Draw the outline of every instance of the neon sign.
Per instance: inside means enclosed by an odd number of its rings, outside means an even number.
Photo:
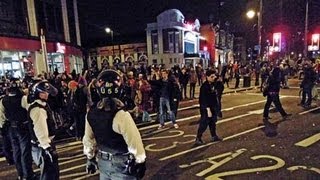
[[[64,54],[66,49],[65,45],[63,45],[60,43],[56,43],[56,52],[58,53],[60,53]]]

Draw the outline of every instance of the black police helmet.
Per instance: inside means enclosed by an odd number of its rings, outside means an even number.
[[[9,93],[15,93],[13,94],[20,93],[22,90],[22,84],[20,80],[21,79],[15,78],[11,78],[8,85],[8,89]]]
[[[99,94],[100,98],[110,97],[111,98],[119,98],[121,93],[121,78],[120,74],[117,71],[109,69],[101,72],[98,76],[97,81],[97,85],[96,87]]]
[[[49,94],[53,96],[56,96],[58,92],[59,91],[46,80],[39,80],[37,81],[29,87],[28,103],[30,103],[36,100],[36,99],[40,99],[39,94],[43,92],[47,92]]]

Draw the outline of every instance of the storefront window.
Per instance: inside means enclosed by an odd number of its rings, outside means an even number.
[[[25,52],[18,52],[4,51],[0,51],[0,64],[1,62],[0,70],[0,74],[1,76],[5,76],[8,78],[14,77],[17,78],[22,78],[24,77],[26,72],[24,68],[24,62],[27,61],[28,61],[27,58],[29,53]]]
[[[54,72],[56,69],[59,73],[63,73],[65,71],[64,62],[64,55],[60,53],[49,53],[48,56],[48,68],[50,72]]]
[[[81,73],[83,68],[83,62],[82,58],[78,57],[75,57],[74,69],[76,70],[76,73]]]

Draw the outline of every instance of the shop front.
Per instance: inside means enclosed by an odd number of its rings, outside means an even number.
[[[33,76],[47,72],[54,72],[56,68],[59,73],[65,72],[70,73],[73,69],[78,73],[82,72],[83,67],[83,63],[82,54],[81,50],[73,46],[65,45],[61,43],[47,42],[45,44],[46,48],[47,49],[43,50],[40,40],[36,39],[25,39],[6,37],[0,37],[0,76],[22,78],[27,75]]]
[[[28,75],[32,75],[34,74],[32,58],[30,54],[30,52],[16,51],[0,51],[0,76],[4,76],[8,78],[12,77],[19,78],[23,77],[28,74]]]

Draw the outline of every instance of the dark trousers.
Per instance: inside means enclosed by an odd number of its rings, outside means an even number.
[[[190,97],[191,99],[195,97],[194,94],[195,96],[195,89],[196,83],[190,83]]]
[[[76,123],[76,137],[82,139],[84,135],[85,125],[85,118],[86,112],[77,112],[75,120],[77,121],[75,121]]]
[[[198,75],[197,79],[198,77],[198,83],[200,87],[202,84],[202,77],[203,76],[199,75]]]
[[[31,142],[29,130],[25,129],[22,130],[14,127],[9,127],[10,138],[13,150],[13,156],[15,164],[18,174],[18,176],[25,178],[29,178],[33,176],[32,162],[31,147]]]
[[[269,113],[269,109],[271,105],[272,101],[273,102],[278,112],[283,116],[285,116],[287,114],[284,110],[282,106],[279,98],[279,94],[268,94],[267,96],[267,100],[264,108],[263,117],[266,118],[268,117]]]
[[[187,93],[186,90],[187,92],[187,84],[181,84],[181,95],[182,99],[187,98],[187,94],[186,96]]]
[[[1,129],[1,135],[3,139],[3,153],[5,157],[8,164],[12,165],[14,164],[13,153],[10,137],[9,131],[9,127],[6,126]]]
[[[58,180],[59,178],[59,173],[58,156],[56,155],[52,156],[52,163],[50,159],[48,159],[44,153],[44,150],[36,144],[32,146],[32,155],[36,165],[40,167],[41,174],[40,176],[40,180]],[[55,149],[55,145],[51,144],[51,148]]]
[[[175,101],[174,101],[171,103],[170,104],[171,109],[176,118],[177,118],[177,114],[179,105],[179,101],[177,100]]]
[[[260,73],[255,73],[255,86],[258,86],[259,85],[259,81]]]
[[[311,105],[312,99],[312,88],[303,88],[302,95],[301,103],[302,105],[306,104],[307,105]],[[307,102],[306,100],[306,96],[308,96]]]
[[[52,162],[47,159],[43,158],[43,162],[40,166],[41,171],[41,175],[40,180],[58,180],[59,178],[59,169],[58,160],[58,156],[53,156],[52,160],[53,160]],[[53,147],[54,149],[56,148],[54,147]],[[41,156],[43,157],[43,155]]]
[[[197,134],[197,138],[200,139],[201,139],[202,135],[206,130],[209,125],[210,132],[212,137],[218,136],[216,134],[216,127],[217,117],[216,113],[212,110],[212,117],[209,118],[206,109],[200,109],[200,112],[201,116],[199,125]]]
[[[216,108],[217,115],[218,117],[222,117],[222,110],[221,112],[222,108],[222,102],[221,104],[222,98],[222,93],[218,93],[217,98],[218,102],[218,106]]]
[[[236,79],[235,88],[239,88],[240,78],[241,77],[236,77]]]

